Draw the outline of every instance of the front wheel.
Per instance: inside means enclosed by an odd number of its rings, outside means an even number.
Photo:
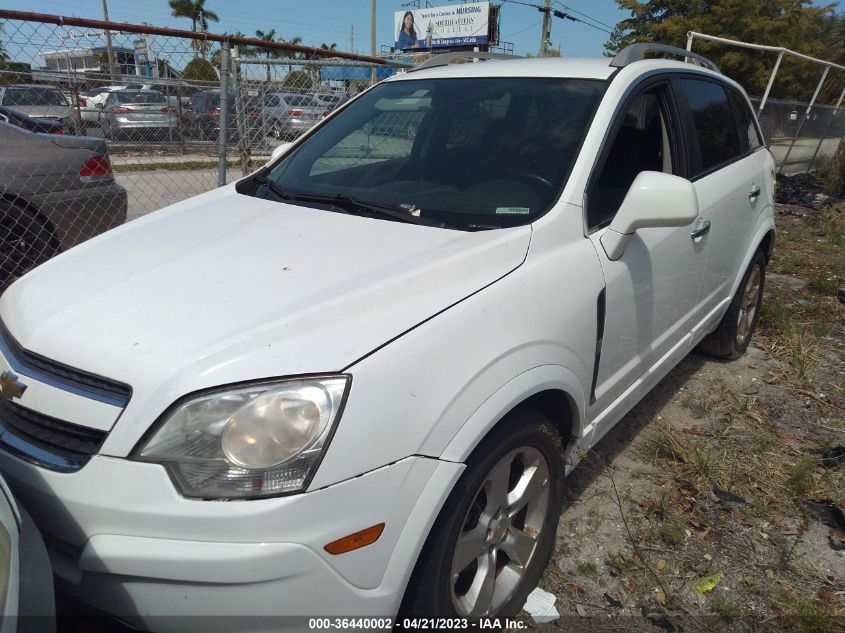
[[[757,250],[724,317],[716,329],[701,342],[700,349],[707,354],[721,358],[732,359],[739,358],[747,349],[757,324],[762,303],[765,278],[766,258],[762,250]]]
[[[525,410],[508,416],[479,446],[467,461],[467,468],[450,495],[434,525],[417,563],[402,606],[403,616],[472,618],[515,615],[537,583],[551,557],[561,506],[561,485],[563,466],[559,437],[553,425],[536,412]]]

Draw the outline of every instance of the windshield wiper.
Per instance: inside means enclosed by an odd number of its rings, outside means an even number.
[[[263,187],[274,194],[278,197],[284,199],[289,200],[293,198],[291,195],[274,181],[263,175],[258,175],[252,178],[253,182]]]
[[[314,194],[298,194],[293,197],[298,201],[324,203],[357,215],[373,215],[402,222],[435,227],[452,229],[457,228],[444,222],[415,215],[394,206],[368,201],[362,201],[347,195],[340,194],[333,196]]]

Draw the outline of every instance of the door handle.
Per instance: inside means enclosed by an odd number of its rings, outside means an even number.
[[[758,197],[761,193],[761,189],[759,185],[753,184],[752,185],[751,189],[748,194],[749,199],[753,200],[754,198]]]
[[[701,237],[707,234],[711,228],[711,224],[710,220],[702,220],[699,224],[691,233],[690,235],[692,239],[696,239]]]

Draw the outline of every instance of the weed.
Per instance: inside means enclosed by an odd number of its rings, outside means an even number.
[[[817,273],[810,278],[809,286],[814,293],[822,295],[831,295],[836,291],[838,284],[836,277],[831,278],[827,275],[821,273]]]
[[[790,468],[790,473],[787,480],[787,484],[794,497],[801,497],[807,494],[812,488],[814,483],[813,476],[817,463],[816,457],[805,455]]]
[[[709,451],[702,443],[690,441],[669,425],[645,432],[641,447],[649,456],[670,459],[684,465],[684,472],[698,475],[707,479],[712,478],[713,470]]]
[[[580,573],[585,576],[595,576],[598,570],[597,565],[594,561],[582,561],[578,564],[577,568]]]
[[[684,542],[686,534],[683,524],[676,518],[663,522],[658,529],[658,535],[661,541],[669,545],[675,546],[680,545]]]
[[[734,603],[721,596],[715,596],[710,603],[711,608],[714,613],[727,620],[732,620],[738,618],[741,613],[739,607]]]
[[[838,629],[838,625],[819,601],[804,597],[793,597],[785,600],[781,605],[784,615],[793,625],[792,630],[802,633],[832,633]]]

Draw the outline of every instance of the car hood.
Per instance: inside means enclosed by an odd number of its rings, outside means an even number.
[[[242,196],[228,186],[177,204],[134,221],[76,247],[30,272],[12,285],[0,299],[0,316],[13,337],[25,348],[59,362],[131,385],[135,393],[168,385],[168,399],[197,389],[245,380],[341,370],[425,320],[516,269],[525,259],[531,235],[530,226],[483,232],[462,232],[352,216]]]

